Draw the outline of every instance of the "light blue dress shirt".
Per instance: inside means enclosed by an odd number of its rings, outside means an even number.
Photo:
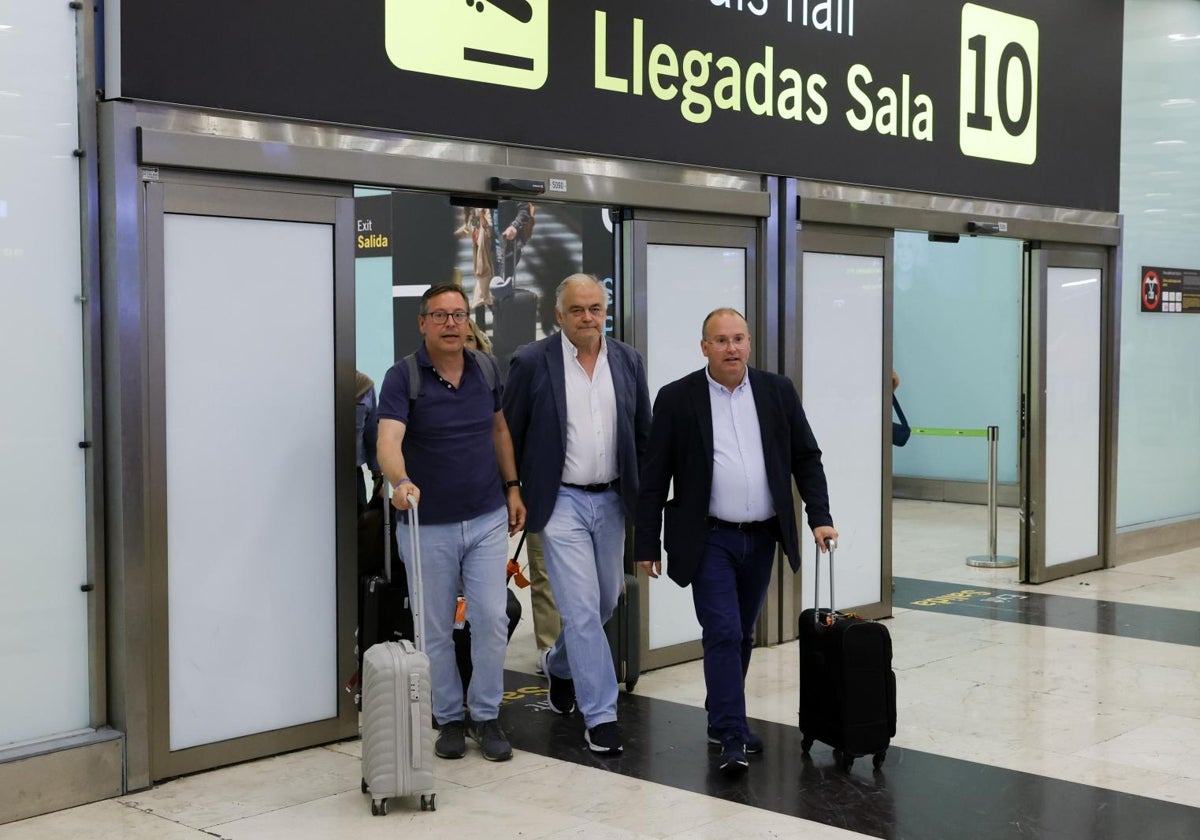
[[[714,457],[712,486],[709,502],[709,515],[731,522],[747,522],[767,520],[776,515],[768,485],[760,426],[756,406],[747,371],[741,383],[731,392],[714,380],[706,369],[705,374],[708,381],[713,430]]]

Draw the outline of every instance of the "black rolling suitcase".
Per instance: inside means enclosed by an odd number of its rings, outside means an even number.
[[[612,651],[617,683],[624,682],[628,692],[633,692],[640,675],[640,613],[639,580],[634,574],[625,574],[624,590],[618,601],[615,611],[604,627]]]
[[[800,694],[799,725],[802,737],[802,753],[807,754],[814,740],[833,746],[840,767],[848,771],[857,757],[872,755],[875,769],[881,766],[896,728],[896,688],[890,634],[883,624],[835,611],[833,597],[833,546],[829,549],[830,567],[830,609],[805,609],[799,619]],[[820,558],[818,554],[813,590],[818,589]]]
[[[404,566],[398,565],[389,579],[388,568],[392,554],[393,537],[390,499],[382,491],[369,507],[368,512],[378,512],[382,521],[379,537],[381,562],[379,568],[368,568],[373,564],[369,559],[359,580],[358,603],[357,652],[359,671],[346,687],[354,695],[361,706],[360,679],[365,652],[376,643],[414,638],[414,624],[408,596],[408,588]]]
[[[536,336],[537,306],[537,295],[533,291],[518,288],[513,290],[511,296],[502,298],[497,294],[493,308],[494,322],[492,338],[493,346],[493,354],[501,366],[502,372],[506,375],[510,356],[520,346],[533,342]]]

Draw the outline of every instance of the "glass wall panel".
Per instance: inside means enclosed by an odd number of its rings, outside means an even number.
[[[731,248],[652,244],[647,246],[647,268],[646,272],[647,312],[653,315],[647,319],[647,373],[650,396],[653,402],[662,386],[706,365],[700,349],[701,328],[705,315],[724,305],[746,312],[746,252],[741,248]],[[697,620],[690,589],[672,585],[649,586],[649,648],[654,649],[699,639],[702,631]]]
[[[338,703],[334,490],[333,229],[329,225],[168,214],[164,221],[164,304],[170,690],[170,748],[174,750],[335,717]]]
[[[1200,98],[1200,4],[1194,0],[1126,0],[1122,113],[1121,210],[1123,217],[1120,386],[1116,525],[1121,528],[1200,514],[1200,446],[1193,445],[1200,427],[1200,379],[1195,364],[1200,355],[1200,313],[1141,312],[1142,266],[1200,269]]]
[[[66,3],[5,3],[0,25],[0,380],[4,385],[0,401],[0,642],[0,746],[86,728],[89,724],[87,597],[79,588],[87,579],[84,451],[78,445],[84,437],[79,184],[79,163],[71,153],[78,145],[75,14]]]

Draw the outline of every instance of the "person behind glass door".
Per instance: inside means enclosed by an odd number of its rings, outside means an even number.
[[[639,460],[649,438],[650,403],[643,360],[632,347],[604,335],[607,312],[607,289],[592,275],[573,274],[558,285],[556,312],[562,331],[517,349],[510,366],[504,403],[529,507],[528,530],[541,533],[548,577],[562,621],[561,634],[539,661],[548,681],[551,710],[567,715],[578,705],[585,722],[584,740],[591,752],[615,755],[623,750],[617,719],[617,682],[604,625],[614,612],[624,584],[625,517],[633,514],[637,497]]]
[[[784,377],[747,366],[752,341],[745,318],[733,308],[719,308],[704,318],[700,348],[708,366],[662,387],[655,401],[651,439],[643,465],[634,537],[634,557],[652,579],[661,575],[661,545],[666,545],[669,577],[682,587],[691,586],[696,614],[701,627],[708,716],[708,741],[722,745],[717,767],[726,772],[740,772],[748,766],[747,754],[763,751],[763,740],[747,726],[744,681],[750,662],[755,628],[773,570],[776,544],[781,542],[794,571],[799,569],[800,553],[790,485],[793,480],[805,504],[810,527],[820,552],[838,535],[829,512],[827,484],[818,447],[793,384]],[[674,497],[666,500],[673,479]]]
[[[525,511],[519,488],[511,440],[502,410],[498,368],[490,356],[465,352],[463,336],[468,318],[466,294],[455,285],[436,285],[424,293],[417,324],[424,340],[413,356],[419,371],[419,392],[410,395],[410,372],[404,358],[385,375],[379,407],[379,462],[395,489],[393,505],[408,512],[410,495],[419,503],[424,613],[421,617],[433,688],[434,716],[440,729],[434,752],[441,758],[462,758],[467,734],[480,743],[485,759],[499,761],[511,759],[512,749],[498,719],[503,690],[503,667],[507,638],[507,537],[524,527]],[[452,635],[457,598],[461,591],[467,599],[467,619],[472,623],[472,677],[466,698],[471,720],[464,715],[463,696]],[[411,557],[404,556],[409,581],[416,581]],[[399,545],[407,545],[408,535],[400,535]],[[492,365],[490,378],[480,365]],[[407,530],[407,523],[397,523],[398,531]]]
[[[355,392],[356,402],[356,464],[357,510],[360,515],[367,508],[368,500],[362,469],[364,465],[369,468],[373,483],[371,499],[378,494],[382,486],[382,475],[377,458],[378,419],[377,414],[377,398],[373,380],[363,372],[356,370]]]

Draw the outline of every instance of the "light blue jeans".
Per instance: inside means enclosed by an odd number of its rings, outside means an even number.
[[[463,719],[463,692],[452,635],[458,594],[462,593],[467,600],[467,618],[471,626],[471,658],[473,670],[466,700],[473,720],[482,721],[496,719],[503,692],[503,672],[507,641],[507,540],[508,518],[506,506],[464,522],[420,526],[419,539],[425,614],[423,618],[424,649],[430,661],[434,716],[439,724]],[[411,557],[409,525],[398,522],[398,541],[412,593],[416,578]]]
[[[574,680],[578,706],[588,728],[617,719],[616,709],[618,689],[611,651],[603,626],[614,612],[624,581],[623,563],[625,532],[622,499],[616,489],[595,493],[560,486],[553,513],[541,534],[548,577],[562,621],[562,630],[548,657],[548,668],[553,675]]]

